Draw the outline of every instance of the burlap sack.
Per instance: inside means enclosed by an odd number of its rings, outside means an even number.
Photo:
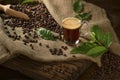
[[[49,62],[50,61],[63,61],[77,59],[88,59],[92,60],[96,62],[99,62],[100,60],[100,58],[97,58],[96,60],[90,57],[84,55],[78,54],[74,54],[76,55],[71,54],[70,52],[73,47],[69,46],[63,42],[59,40],[55,41],[53,41],[45,40],[41,38],[40,37],[38,42],[41,42],[42,44],[41,48],[38,44],[39,43],[29,43],[32,44],[34,46],[34,50],[28,45],[24,45],[22,41],[23,40],[18,40],[14,41],[10,38],[8,37],[4,31],[3,26],[4,26],[1,17],[0,20],[0,40],[1,44],[6,48],[0,52],[0,56],[2,56],[4,57],[0,57],[0,61],[4,61],[11,57],[17,54],[21,54],[26,56],[34,60],[41,61]],[[72,10],[72,6],[74,2],[74,0],[43,0],[43,1],[50,12],[55,19],[60,25],[62,20],[62,19],[66,17],[69,17],[74,16],[74,12]],[[87,11],[91,11],[93,16],[91,21],[89,22],[90,26],[94,24],[98,24],[104,31],[108,31],[112,34],[113,38],[113,43],[119,44],[118,43],[118,39],[112,27],[110,22],[107,17],[105,12],[104,9],[99,8],[99,7],[94,5],[90,3],[83,2],[83,3],[85,6],[85,12]],[[61,46],[67,46],[68,48],[68,49],[63,51],[64,54],[67,54],[67,58],[66,56],[62,56],[52,55],[51,54],[48,48],[46,48],[46,45],[49,45],[51,49],[56,48],[61,48]],[[23,36],[21,28],[16,28],[16,31],[19,35]],[[89,30],[84,27],[83,26],[82,31],[87,32],[85,31],[89,32]],[[120,46],[118,45],[117,49],[119,49]],[[11,29],[8,25],[9,30],[11,30]],[[9,53],[5,50],[7,49],[9,52]],[[4,56],[7,56],[6,59]],[[83,40],[85,39],[80,38]],[[119,52],[119,51],[117,52],[118,54]],[[6,52],[5,53],[5,54],[2,53]],[[77,57],[72,57],[75,56]],[[114,48],[116,47],[112,47]],[[113,50],[115,49],[111,49]],[[116,53],[116,51],[114,52]],[[11,33],[12,35],[12,32]]]

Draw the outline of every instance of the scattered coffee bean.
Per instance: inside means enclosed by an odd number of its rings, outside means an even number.
[[[11,35],[10,34],[7,36],[11,38]]]
[[[64,49],[64,46],[61,46],[62,49]]]
[[[5,32],[8,34],[10,34],[10,32],[8,31]]]
[[[25,39],[22,40],[24,41],[22,42],[29,43],[29,40]]]
[[[4,29],[9,29],[6,27],[4,27]]]
[[[29,36],[31,36],[31,33],[28,33]]]
[[[15,27],[13,27],[12,29],[14,32],[15,28]]]
[[[30,45],[31,49],[34,49],[33,45],[31,43]]]
[[[66,51],[68,48],[67,46],[64,47]]]
[[[54,51],[51,49],[48,50],[52,53]]]
[[[49,45],[46,45],[47,48],[49,48]]]
[[[29,37],[27,35],[23,36],[27,39],[29,39]]]
[[[71,56],[75,58],[76,56],[75,55]]]
[[[11,38],[14,38],[14,35],[11,35]]]
[[[61,46],[62,49],[67,50],[69,48],[66,46]]]
[[[58,51],[57,48],[54,48],[54,52],[57,52]]]
[[[64,53],[63,56],[67,57],[66,53],[65,55]]]
[[[18,34],[16,32],[12,32],[16,35]]]
[[[37,41],[39,40],[31,39],[30,42],[35,43],[39,42]]]
[[[25,43],[24,41],[24,45],[27,45],[26,41]]]
[[[17,35],[17,40],[20,40],[21,38],[20,34],[18,37]]]
[[[39,43],[39,46],[42,46],[42,43]]]
[[[39,42],[37,41],[39,40],[35,40],[35,43]]]

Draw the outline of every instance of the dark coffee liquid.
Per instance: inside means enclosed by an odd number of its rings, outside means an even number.
[[[80,35],[79,30],[79,28],[77,29],[72,30],[70,29],[63,28],[63,37],[66,42],[73,44],[75,44],[77,40],[78,40]]]
[[[80,34],[79,30],[81,23],[81,21],[80,20],[76,18],[70,17],[71,18],[66,18],[62,21],[63,33],[63,38],[66,43],[71,44],[77,44],[79,42],[79,38]]]

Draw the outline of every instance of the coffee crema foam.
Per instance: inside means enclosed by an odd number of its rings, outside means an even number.
[[[68,17],[70,18],[65,18],[62,22],[62,27],[64,28],[73,30],[79,28],[81,25],[81,20],[78,19],[73,17]]]

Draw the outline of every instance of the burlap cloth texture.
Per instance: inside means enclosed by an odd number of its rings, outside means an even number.
[[[21,38],[21,40],[19,40],[13,41],[12,39],[8,37],[3,28],[4,27],[2,18],[0,18],[0,61],[1,63],[11,58],[16,56],[17,55],[21,54],[30,58],[34,60],[47,62],[56,61],[64,61],[76,59],[90,59],[96,62],[97,62],[97,59],[93,60],[93,58],[80,54],[74,54],[77,57],[73,57],[73,54],[70,53],[70,52],[73,47],[69,46],[63,42],[59,40],[54,41],[46,40],[45,40],[40,37],[39,36],[38,42],[40,43],[41,41],[42,45],[43,46],[39,46],[38,43],[29,43],[32,44],[34,47],[34,49],[30,49],[32,48],[28,45],[24,45]],[[120,47],[118,43],[119,43],[119,41],[116,35],[108,18],[107,17],[105,10],[97,6],[90,3],[84,2],[83,0],[84,8],[85,6],[84,11],[85,12],[91,11],[92,15],[92,20],[90,20],[89,25],[90,26],[89,29],[85,27],[86,25],[83,26],[82,31],[84,32],[88,32],[88,34],[90,30],[89,30],[92,25],[94,24],[98,24],[103,30],[111,33],[113,37],[113,44],[115,44],[115,46],[113,45],[112,44],[112,49],[115,53],[119,53],[120,51],[119,52]],[[62,19],[64,19],[66,17],[71,17],[75,15],[75,14],[72,10],[72,6],[75,0],[55,0],[45,0],[43,1],[51,14],[58,23],[61,24]],[[46,45],[49,45],[51,49],[52,48],[61,48],[61,46],[67,46],[68,48],[68,49],[63,51],[64,54],[67,54],[67,57],[62,55],[60,56],[55,55],[51,55],[51,54],[48,48],[46,48]],[[22,33],[22,28],[17,28],[15,29],[18,35],[24,36],[23,31]],[[10,29],[8,30],[11,30],[11,28],[10,26],[6,26]],[[67,3],[69,5],[64,5]],[[84,41],[84,39],[80,38],[81,39]],[[116,47],[116,45],[117,45],[119,46]],[[55,33],[55,34],[59,35],[56,33]],[[11,33],[12,35],[12,32]],[[99,59],[100,61],[100,58]]]

